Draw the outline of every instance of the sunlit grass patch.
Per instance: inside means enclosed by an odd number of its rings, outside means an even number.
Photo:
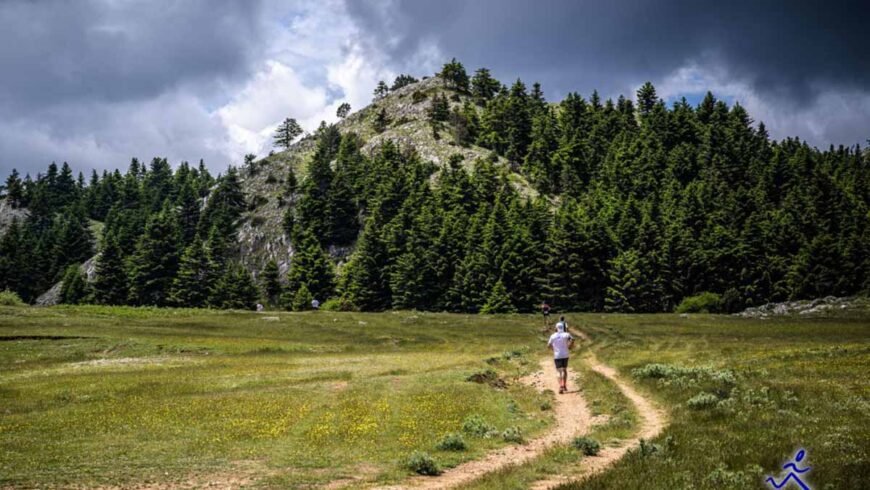
[[[440,450],[436,447],[445,434],[462,432],[462,422],[472,414],[481,415],[498,431],[515,426],[531,436],[546,428],[552,419],[537,409],[544,398],[514,381],[528,369],[521,352],[489,367],[484,359],[520,350],[530,334],[521,317],[500,321],[501,329],[484,337],[473,334],[476,317],[401,312],[380,314],[277,314],[280,320],[264,322],[258,314],[126,308],[65,307],[57,308],[5,308],[0,313],[0,350],[0,389],[5,405],[0,417],[0,486],[126,485],[150,481],[175,482],[207,477],[218,469],[257,467],[247,479],[282,486],[298,482],[319,483],[350,475],[374,481],[398,481],[409,474],[399,462],[413,451],[429,452],[445,468],[506,444],[501,438],[466,439],[466,451]],[[465,381],[471,373],[490,368],[506,385],[499,387]]]

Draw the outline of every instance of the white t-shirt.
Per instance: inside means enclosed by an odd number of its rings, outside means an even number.
[[[554,359],[562,359],[570,357],[569,349],[569,345],[573,338],[568,332],[558,332],[551,335],[548,342],[548,346],[552,347],[554,352]]]

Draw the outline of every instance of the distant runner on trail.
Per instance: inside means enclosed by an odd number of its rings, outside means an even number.
[[[543,315],[544,323],[545,328],[549,323],[550,305],[545,301],[543,301],[541,306],[541,310]]]
[[[320,305],[320,303],[316,298],[312,300],[311,305],[312,309],[314,310],[318,310]]]
[[[553,349],[555,362],[555,366],[559,374],[560,394],[567,392],[567,367],[570,354],[569,350],[573,347],[574,339],[567,331],[567,324],[562,316],[556,326],[556,333],[552,334],[547,345]]]

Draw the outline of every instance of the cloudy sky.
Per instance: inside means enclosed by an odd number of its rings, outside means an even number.
[[[238,162],[245,153],[266,154],[272,129],[285,117],[296,117],[306,129],[314,129],[320,120],[333,121],[336,107],[346,100],[357,110],[369,102],[376,82],[404,72],[419,76],[431,74],[446,60],[455,56],[471,71],[484,65],[505,83],[519,77],[528,83],[540,81],[549,100],[558,100],[571,90],[587,95],[595,88],[604,96],[631,95],[644,81],[651,80],[666,100],[685,95],[692,101],[709,89],[722,98],[744,104],[756,121],[765,121],[773,137],[798,136],[816,145],[865,143],[870,134],[870,5],[866,1],[670,0],[569,1],[469,0],[410,1],[312,0],[84,0],[70,1],[2,0],[0,12],[0,176],[14,168],[35,174],[52,161],[68,161],[77,170],[126,167],[130,158],[168,157],[172,163],[203,160],[216,171]]]

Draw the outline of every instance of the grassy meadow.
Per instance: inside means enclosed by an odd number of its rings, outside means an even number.
[[[534,368],[545,353],[539,319],[527,315],[481,316],[407,312],[367,313],[263,313],[96,307],[0,307],[0,487],[90,487],[158,483],[192,485],[218,480],[232,486],[303,488],[344,480],[353,487],[365,483],[396,483],[411,474],[401,463],[415,451],[426,451],[444,468],[508,443],[497,434],[515,426],[529,439],[554,423],[548,405],[553,399],[513,381]],[[790,317],[761,320],[702,315],[571,315],[568,320],[591,335],[598,359],[617,368],[625,378],[669,410],[671,424],[659,438],[630,453],[607,472],[566,488],[763,488],[763,475],[773,474],[798,447],[807,448],[813,488],[861,488],[870,478],[870,314],[842,313],[830,319]],[[604,378],[576,363],[592,413],[609,416],[591,435],[603,444],[630,437],[638,422],[631,404]],[[525,488],[539,475],[582,467],[582,455],[570,447],[557,447],[528,464],[499,471],[468,488]],[[492,427],[488,438],[465,433],[466,451],[437,450],[446,433],[462,433],[464,421],[476,414]],[[494,383],[468,382],[468,376],[492,371],[481,377]],[[501,379],[509,384],[506,390],[491,386]]]

